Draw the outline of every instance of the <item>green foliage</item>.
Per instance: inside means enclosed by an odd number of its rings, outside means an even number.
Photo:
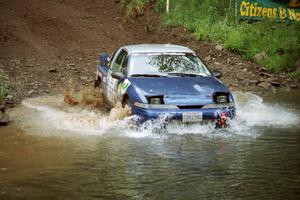
[[[122,0],[123,5],[126,7],[127,15],[130,16],[134,13],[137,12],[141,12],[139,11],[143,10],[144,6],[148,3],[149,3],[149,0]]]
[[[6,77],[4,75],[0,74],[0,103],[3,101],[7,93],[6,86],[5,88],[5,83]]]
[[[165,11],[165,0],[157,0],[156,3],[155,11],[158,13],[164,13]]]
[[[228,32],[226,38],[224,42],[226,48],[230,49],[237,52],[241,52],[241,51],[245,50],[245,41],[246,41],[244,37],[241,37],[241,31],[239,29],[235,29],[233,30]]]
[[[235,24],[235,13],[234,0],[190,0],[188,1],[184,0],[170,1],[170,13],[166,15],[164,7],[166,0],[158,0],[157,6],[157,11],[164,14],[164,23],[177,26],[183,26],[194,33],[195,37],[200,40],[207,40],[217,43],[221,43],[230,50],[242,54],[248,59],[253,59],[254,55],[264,51],[266,54],[266,58],[259,63],[268,69],[275,72],[278,72],[292,69],[297,59],[299,59],[300,45],[300,35],[299,37],[300,28],[299,24],[292,24],[278,23],[268,20],[253,22],[252,23],[243,21]]]
[[[300,78],[300,71],[296,71],[298,72],[294,72],[290,73],[290,77],[293,78]]]

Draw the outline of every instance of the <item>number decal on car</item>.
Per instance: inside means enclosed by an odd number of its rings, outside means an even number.
[[[116,92],[117,84],[118,80],[113,78],[110,75],[110,78],[108,80],[108,99],[112,102],[114,102],[116,99]]]
[[[131,82],[127,79],[125,79],[124,82],[120,83],[118,87],[118,93],[123,94],[125,94],[128,88],[131,84]]]

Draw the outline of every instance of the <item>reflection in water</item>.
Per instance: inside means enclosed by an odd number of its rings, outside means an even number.
[[[174,135],[166,140],[149,138],[136,139],[110,136],[96,137],[92,136],[86,137],[81,136],[73,138],[47,137],[31,136],[13,133],[1,134],[0,152],[4,152],[0,155],[0,198],[4,199],[30,197],[30,199],[97,199],[101,198],[108,199],[117,199],[132,198],[143,199],[147,198],[154,199],[233,199],[237,198],[268,199],[284,199],[288,197],[292,199],[297,197],[300,181],[299,176],[300,172],[298,167],[300,163],[299,149],[295,141],[300,139],[298,133],[288,130],[286,135],[275,136],[267,134],[255,140],[238,138],[218,138],[212,139],[200,137],[196,135],[188,135],[182,136]]]
[[[23,106],[11,111],[13,122],[11,127],[0,128],[0,199],[183,199],[298,199],[300,188],[300,143],[299,110],[292,110],[293,106],[281,106],[262,102],[260,97],[246,93],[236,93],[239,112],[246,111],[252,113],[238,113],[236,121],[244,122],[239,130],[234,124],[231,129],[217,131],[209,127],[175,125],[165,132],[153,133],[146,128],[140,132],[127,128],[127,120],[111,120],[108,111],[102,111],[83,106],[70,106],[63,102],[63,96],[29,99],[23,102]],[[256,119],[256,126],[254,119],[247,121],[249,115]],[[19,131],[18,126],[22,126],[26,132]]]

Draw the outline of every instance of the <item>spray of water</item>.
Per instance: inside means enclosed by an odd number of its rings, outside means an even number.
[[[120,123],[121,125],[125,118],[130,115],[130,109],[127,107],[123,108],[119,103],[112,110],[106,102],[100,90],[89,88],[85,88],[76,93],[73,91],[66,91],[62,97],[62,95],[52,96],[46,96],[27,99],[22,102],[22,106],[11,111],[11,117],[22,126],[25,128],[29,128],[33,131],[40,132],[46,132],[46,134],[52,134],[60,133],[61,131],[78,133],[84,135],[101,135],[110,132],[110,130],[118,129]]]
[[[72,133],[78,133],[84,135],[100,135],[113,133],[133,137],[165,137],[171,134],[181,135],[186,134],[197,134],[209,137],[230,137],[234,135],[240,135],[250,137],[258,137],[258,128],[265,127],[284,127],[299,126],[299,115],[292,110],[282,106],[264,103],[262,98],[251,93],[236,92],[235,95],[237,112],[235,119],[230,121],[231,128],[220,130],[216,130],[213,124],[207,125],[202,125],[196,124],[192,125],[188,125],[176,122],[165,124],[164,116],[156,120],[145,123],[139,127],[136,127],[133,122],[139,117],[130,115],[130,107],[123,108],[120,103],[111,109],[106,103],[101,91],[89,88],[87,88],[77,93],[69,91],[64,93],[64,96],[49,96],[27,99],[22,102],[23,107],[12,110],[12,117],[22,124],[21,116],[29,116],[22,122],[28,126],[34,127],[40,132],[54,133],[57,132],[66,131]]]
[[[299,124],[299,115],[293,109],[279,105],[271,104],[264,102],[262,98],[258,96],[248,92],[244,93],[240,92],[236,92],[235,95],[236,100],[237,116],[235,122],[244,124],[249,127],[258,126],[287,127]]]

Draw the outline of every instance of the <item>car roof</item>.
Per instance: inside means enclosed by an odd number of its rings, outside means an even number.
[[[123,49],[127,50],[128,54],[141,53],[194,53],[194,51],[193,51],[187,47],[182,46],[178,45],[166,44],[140,44],[136,45],[132,45],[124,46]]]

